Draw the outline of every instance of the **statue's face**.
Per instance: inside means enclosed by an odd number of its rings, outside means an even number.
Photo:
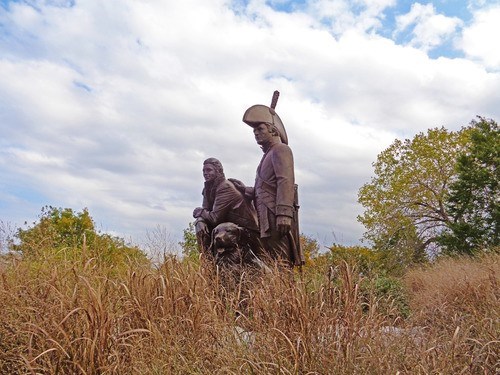
[[[273,137],[273,135],[270,129],[266,124],[262,123],[256,127],[255,126],[253,131],[257,144],[262,145],[267,143],[271,141]]]
[[[217,176],[217,172],[215,168],[212,164],[205,164],[203,167],[203,175],[205,179],[206,182],[209,182],[214,180]]]

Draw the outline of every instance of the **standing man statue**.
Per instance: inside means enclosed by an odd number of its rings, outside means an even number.
[[[262,149],[264,154],[257,170],[255,183],[254,187],[246,187],[239,181],[233,180],[237,188],[244,192],[246,197],[253,199],[258,218],[260,234],[263,245],[268,255],[273,259],[291,266],[295,265],[300,266],[305,262],[300,248],[298,222],[298,215],[297,186],[294,179],[294,164],[292,151],[288,145],[288,138],[283,124],[275,109],[279,93],[275,91],[271,106],[255,105],[247,109],[243,117],[243,122],[252,127],[256,142]]]

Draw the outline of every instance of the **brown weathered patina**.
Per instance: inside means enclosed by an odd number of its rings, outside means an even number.
[[[275,91],[270,107],[261,104],[253,105],[244,112],[243,121],[253,128],[255,139],[262,149],[264,154],[258,167],[254,187],[247,187],[239,180],[225,178],[222,165],[216,158],[205,159],[203,170],[205,185],[203,192],[203,205],[194,210],[195,226],[199,245],[203,253],[213,258],[218,265],[234,265],[255,262],[262,264],[259,258],[278,261],[291,266],[302,266],[304,259],[300,247],[298,221],[298,190],[295,182],[293,153],[288,144],[288,138],[283,124],[275,109],[280,92]]]
[[[250,258],[245,255],[248,249],[253,248],[255,253],[261,252],[261,247],[258,232],[259,228],[255,209],[252,203],[244,197],[242,193],[234,186],[233,182],[226,180],[221,162],[213,157],[203,161],[203,173],[205,180],[205,185],[202,192],[203,198],[202,207],[194,208],[195,228],[199,247],[204,254],[215,259],[216,263],[221,264],[225,262],[235,265],[240,262],[244,262]],[[224,238],[223,230],[228,232]],[[238,234],[235,238],[234,232]],[[234,225],[227,225],[229,223]]]
[[[264,154],[257,168],[256,178],[254,187],[246,187],[240,181],[234,180],[235,186],[254,202],[258,217],[261,240],[266,251],[272,259],[299,266],[305,262],[300,248],[298,222],[298,208],[297,187],[295,183],[293,154],[288,144],[288,138],[283,123],[275,110],[279,93],[275,91],[270,108],[264,105],[254,105],[247,109],[243,117],[243,122],[252,127],[257,144],[261,146]]]

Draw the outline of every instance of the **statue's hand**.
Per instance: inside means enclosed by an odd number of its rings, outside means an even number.
[[[292,223],[292,218],[287,216],[277,216],[276,220],[277,228],[277,229],[281,236],[283,236],[287,234],[291,229]]]
[[[209,232],[207,224],[202,220],[198,220],[195,224],[195,231],[197,235],[201,234],[202,233],[208,235],[209,235]]]
[[[193,217],[196,218],[200,217],[202,212],[203,212],[203,208],[202,207],[198,207],[194,209],[193,213]]]
[[[245,194],[245,191],[246,187],[243,182],[242,182],[239,180],[233,178],[229,178],[228,180],[233,183],[237,190],[241,192],[243,194]]]

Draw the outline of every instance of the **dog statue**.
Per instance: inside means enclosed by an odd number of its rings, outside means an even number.
[[[254,252],[253,246],[257,246],[256,241],[258,241],[258,234],[250,231],[231,222],[226,222],[220,224],[214,228],[211,234],[211,239],[210,250],[214,258],[215,264],[222,268],[234,268],[246,265],[252,265],[261,268],[266,267]]]

